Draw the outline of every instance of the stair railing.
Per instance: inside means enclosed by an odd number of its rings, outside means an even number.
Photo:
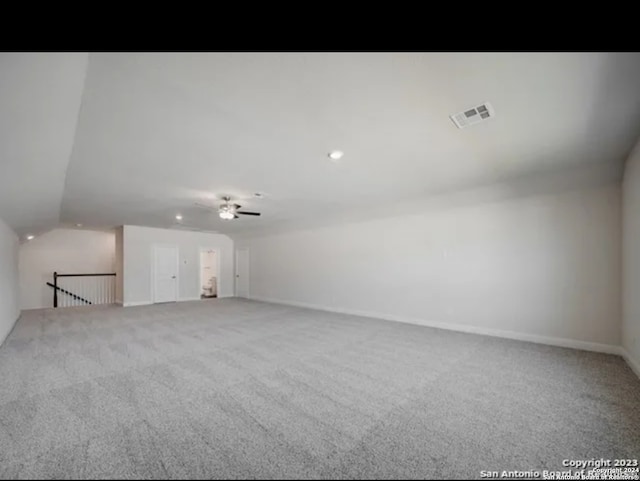
[[[115,303],[115,279],[116,273],[61,274],[53,272],[53,283],[46,282],[53,290],[53,307],[68,307],[82,305],[107,304]]]

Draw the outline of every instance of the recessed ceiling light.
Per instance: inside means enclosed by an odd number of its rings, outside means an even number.
[[[175,216],[176,221],[177,220],[181,220],[183,219],[182,215],[179,214]]]
[[[344,152],[337,150],[331,152],[327,155],[333,160],[338,160],[342,158],[344,154]]]
[[[84,225],[81,223],[77,223],[76,225],[77,227],[81,227]]]
[[[36,236],[32,235],[27,235],[26,238],[27,240],[31,240]]]

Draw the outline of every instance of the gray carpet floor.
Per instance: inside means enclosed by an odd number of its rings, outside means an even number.
[[[428,328],[412,325],[235,299],[215,299],[174,304],[124,308],[115,307],[51,309],[25,312],[0,350],[0,478],[479,478],[481,470],[562,469],[563,458],[640,458],[640,381],[620,357]]]

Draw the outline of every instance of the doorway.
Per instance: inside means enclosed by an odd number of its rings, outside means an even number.
[[[209,299],[218,297],[219,285],[219,255],[217,250],[213,248],[200,248],[200,299]]]
[[[249,298],[249,249],[238,249],[236,252],[236,296],[239,297]]]
[[[178,246],[173,246],[155,245],[153,248],[153,280],[153,303],[176,302],[178,297]]]

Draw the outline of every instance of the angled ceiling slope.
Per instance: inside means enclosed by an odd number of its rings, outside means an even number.
[[[118,54],[90,53],[85,86],[63,197],[61,221],[100,226],[124,224],[170,227],[179,212],[189,227],[232,233],[305,223],[312,219],[353,212],[349,218],[365,218],[385,211],[382,207],[514,180],[518,191],[530,191],[523,179],[532,178],[540,189],[571,188],[571,178],[612,181],[640,131],[640,54],[588,53],[153,53]],[[246,209],[261,211],[263,216],[226,222],[194,206],[195,202],[217,203],[213,196],[229,195]],[[460,131],[448,116],[489,101],[495,110],[495,117]],[[338,162],[331,162],[327,154],[336,148],[346,153]],[[50,130],[38,134],[39,142],[51,138]],[[269,194],[260,200],[251,196],[257,190]],[[32,202],[45,209],[44,197]],[[553,181],[556,171],[564,181]],[[590,176],[577,174],[585,168]],[[7,196],[12,202],[19,192]]]
[[[66,172],[71,153],[81,100],[88,58],[88,54],[68,53],[1,53],[0,58],[0,217],[6,222],[21,236],[29,232],[36,233],[58,225]]]

